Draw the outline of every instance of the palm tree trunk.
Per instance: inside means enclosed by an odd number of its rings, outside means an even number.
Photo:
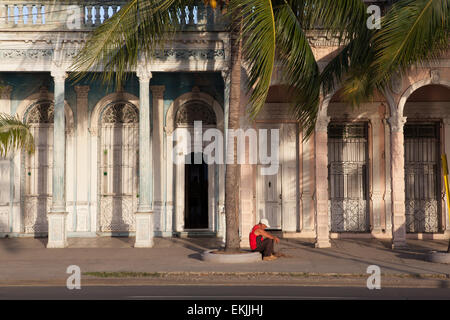
[[[239,197],[240,189],[239,185],[240,179],[240,166],[237,162],[237,144],[233,142],[234,154],[233,164],[226,164],[225,191],[225,204],[226,226],[226,236],[225,251],[230,252],[239,251],[240,247],[239,228]],[[239,129],[240,102],[241,82],[241,70],[242,48],[242,42],[240,38],[240,34],[242,29],[242,24],[240,20],[232,22],[231,39],[231,78],[230,97],[229,120],[229,129]]]

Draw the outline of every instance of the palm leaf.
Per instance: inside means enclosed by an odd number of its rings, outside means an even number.
[[[373,44],[376,52],[372,66],[375,77],[371,80],[380,90],[389,86],[392,75],[398,72],[404,73],[414,64],[419,64],[429,60],[437,59],[440,55],[448,49],[449,41],[449,33],[450,5],[449,0],[401,0],[394,4],[391,9],[382,21],[382,28],[374,35]]]
[[[105,81],[110,83],[115,79],[118,87],[127,74],[135,69],[140,59],[148,62],[154,57],[157,51],[162,49],[165,43],[170,40],[181,24],[180,13],[189,4],[194,2],[187,0],[153,0],[149,1],[139,0],[131,0],[118,12],[93,31],[88,41],[75,59],[72,70],[76,72],[73,77],[78,80],[86,76],[89,71],[103,70],[103,72],[91,74],[94,78],[100,76]]]
[[[243,56],[250,70],[249,74],[247,87],[250,93],[251,107],[250,111],[253,116],[257,114],[265,104],[272,76],[275,59],[276,42],[275,19],[271,0],[230,0],[229,7],[229,13],[231,14],[233,21],[242,21],[242,33],[241,33]]]
[[[356,106],[369,99],[373,94],[375,88],[370,80],[374,77],[373,71],[370,67],[375,53],[371,44],[371,40],[374,32],[365,27],[354,39],[350,40],[326,66],[321,74],[321,82],[324,95],[332,94],[341,86],[341,97],[353,106]]]
[[[336,82],[342,81],[344,77],[351,69],[349,62],[350,57],[364,57],[359,53],[367,48],[362,39],[367,36],[365,30],[367,13],[365,4],[359,0],[326,1],[322,0],[311,1],[293,0],[285,0],[279,5],[275,7],[275,11],[277,30],[277,47],[280,63],[284,78],[284,82],[294,89],[295,101],[293,108],[295,118],[302,124],[305,134],[305,138],[308,138],[314,129],[317,117],[320,99],[321,83],[325,88],[324,93],[333,90]],[[341,52],[321,75],[311,47],[307,38],[307,32],[318,29],[318,25],[331,34],[338,37],[340,41],[346,43],[348,47]],[[356,65],[357,60],[353,59]]]
[[[29,126],[21,121],[17,118],[13,116],[1,113],[0,116],[0,156],[4,157],[11,152],[15,150],[23,149],[30,153],[33,153],[35,148],[34,143],[34,139],[30,131]]]
[[[301,123],[305,130],[307,136],[312,133],[317,115],[320,91],[319,73],[319,69],[306,35],[301,25],[299,20],[291,6],[286,3],[277,7],[276,6],[277,44],[279,64],[282,72],[283,83],[294,89],[294,101],[293,110],[295,118]]]

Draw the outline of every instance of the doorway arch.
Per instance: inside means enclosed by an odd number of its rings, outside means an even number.
[[[219,103],[208,94],[200,92],[198,88],[194,88],[192,92],[186,93],[179,97],[172,103],[167,112],[165,126],[167,154],[167,215],[171,215],[173,211],[172,230],[178,233],[194,231],[199,229],[190,229],[185,225],[186,209],[186,164],[174,164],[173,153],[176,139],[179,139],[178,132],[182,135],[188,133],[190,137],[194,137],[194,121],[202,121],[203,134],[207,129],[214,128],[223,133],[223,110]],[[201,232],[219,232],[221,221],[219,221],[218,212],[222,206],[224,197],[224,165],[207,164],[207,173],[208,219],[207,228],[200,228]],[[201,150],[211,142],[202,142],[202,146],[197,146]],[[202,153],[201,157],[207,162]]]

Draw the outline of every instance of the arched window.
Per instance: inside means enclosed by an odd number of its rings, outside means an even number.
[[[99,154],[100,164],[99,170],[100,192],[100,211],[99,224],[101,232],[109,232],[113,233],[134,231],[135,226],[134,213],[137,209],[138,199],[138,160],[139,138],[139,116],[137,107],[131,103],[126,101],[119,101],[108,104],[104,109],[101,115],[100,146]]]
[[[202,121],[202,126],[215,126],[217,122],[216,116],[213,110],[207,105],[201,102],[197,101],[192,101],[181,106],[176,113],[175,120],[175,127],[184,127],[193,126],[195,121]]]
[[[35,153],[24,155],[25,188],[24,199],[25,208],[24,215],[24,224],[26,233],[44,233],[48,231],[47,213],[50,209],[52,200],[52,178],[53,156],[53,134],[54,106],[52,101],[44,100],[36,102],[29,107],[28,111],[25,115],[25,122],[29,124],[33,136],[34,136],[36,147]]]

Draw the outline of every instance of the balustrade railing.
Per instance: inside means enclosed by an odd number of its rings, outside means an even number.
[[[101,1],[97,2],[91,1],[53,1],[51,0],[27,1],[0,0],[0,29],[19,28],[41,30],[89,29],[97,27],[120,10],[127,1]],[[181,30],[191,30],[218,31],[223,30],[224,24],[224,20],[220,10],[204,6],[203,1],[199,1],[197,5],[187,6],[174,17],[181,25]]]

